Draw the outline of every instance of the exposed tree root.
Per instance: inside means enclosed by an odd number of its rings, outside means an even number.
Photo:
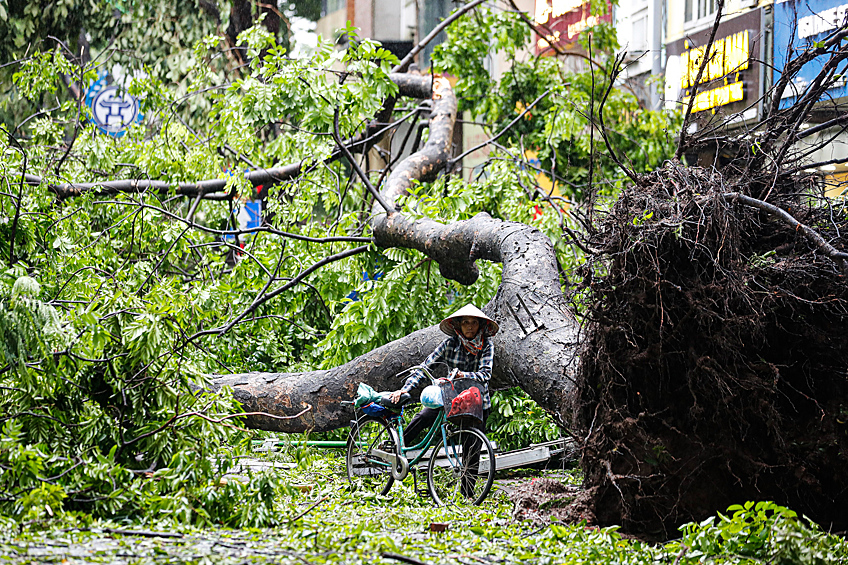
[[[848,496],[848,370],[848,289],[839,265],[848,225],[844,211],[833,211],[802,202],[794,186],[784,186],[774,205],[798,218],[792,226],[772,209],[752,208],[745,198],[728,198],[722,189],[730,182],[717,172],[671,165],[647,177],[644,189],[627,189],[604,224],[600,242],[613,259],[608,275],[591,283],[596,301],[582,354],[579,427],[585,432],[583,464],[597,522],[622,524],[626,531],[667,538],[683,522],[702,519],[736,502],[769,498],[810,516],[826,528],[846,529]],[[796,222],[815,230],[812,239]]]
[[[550,478],[535,478],[519,486],[508,495],[514,504],[513,519],[527,520],[538,525],[546,524],[552,521],[572,521],[576,518],[594,522],[594,516],[589,512],[581,516],[574,516],[575,505],[574,503],[581,491],[579,487],[565,484]]]

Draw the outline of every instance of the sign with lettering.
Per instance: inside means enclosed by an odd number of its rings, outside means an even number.
[[[774,22],[774,84],[780,80],[780,76],[788,61],[824,39],[838,28],[848,25],[848,4],[843,0],[788,0],[775,5]],[[815,58],[804,65],[784,92],[780,104],[782,108],[792,104],[806,89],[819,73],[827,60],[826,55]],[[836,99],[848,96],[844,74],[842,78],[835,83],[827,92],[827,99]]]
[[[832,31],[839,27],[844,26],[846,22],[846,14],[848,11],[848,4],[842,4],[842,5],[822,10],[819,12],[803,17],[798,20],[798,38],[803,39]]]
[[[591,11],[591,2],[582,0],[536,0],[534,20],[538,27],[545,32],[544,36],[537,37],[536,52],[540,54],[549,51],[551,46],[564,47],[576,41],[583,31],[602,22],[611,22],[612,7],[608,4],[606,11],[603,15],[593,15]]]
[[[742,100],[744,96],[744,85],[741,79],[741,71],[748,69],[750,55],[749,30],[744,30],[727,37],[715,40],[701,76],[700,84],[705,84],[724,79],[725,84],[697,92],[692,112],[708,110]],[[682,70],[681,87],[686,90],[694,86],[706,54],[706,46],[690,48],[681,54],[681,64]],[[688,41],[684,39],[684,46],[688,46]]]
[[[761,12],[757,9],[722,23],[718,29],[709,54],[707,48],[712,25],[669,44],[667,48],[668,57],[666,79],[666,94],[676,100],[678,108],[685,108],[694,93],[695,98],[692,108],[692,113],[725,114],[740,112],[746,113],[740,119],[748,120],[756,117],[756,110],[748,107],[756,103],[760,93],[760,68],[752,62],[761,58],[760,24]],[[702,64],[704,68],[697,89],[694,88]]]

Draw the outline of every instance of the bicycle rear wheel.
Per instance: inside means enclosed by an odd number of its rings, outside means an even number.
[[[367,490],[377,492],[383,495],[387,494],[393,484],[394,480],[391,474],[391,464],[378,457],[383,453],[396,454],[397,432],[382,419],[371,416],[363,416],[353,425],[348,436],[346,452],[346,465],[348,480],[354,485],[358,485]]]
[[[437,505],[467,506],[480,504],[487,496],[492,486],[496,469],[494,450],[487,437],[477,429],[466,428],[447,431],[446,436],[436,452],[430,458],[427,477],[429,491]]]

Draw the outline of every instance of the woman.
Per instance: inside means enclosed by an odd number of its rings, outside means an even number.
[[[449,336],[429,355],[422,365],[427,368],[440,361],[447,364],[451,369],[459,369],[455,378],[469,378],[479,381],[483,407],[483,423],[470,425],[485,433],[485,422],[489,414],[491,403],[488,384],[491,377],[494,352],[491,336],[495,335],[499,329],[498,324],[470,303],[439,323],[441,331]],[[434,423],[440,410],[425,407],[410,422],[404,433],[404,444],[410,446],[420,433]],[[407,393],[417,386],[424,376],[423,371],[417,370],[412,373],[401,389],[392,393],[391,401],[396,404],[403,393]]]

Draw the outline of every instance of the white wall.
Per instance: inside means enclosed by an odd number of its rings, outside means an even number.
[[[626,73],[631,76],[651,71],[652,60],[649,53],[651,45],[651,12],[648,0],[630,0],[621,2],[615,13],[615,25],[619,42],[621,46],[621,51],[627,53],[630,64]]]
[[[500,80],[501,77],[510,67],[513,61],[506,59],[503,53],[497,53],[490,62],[490,71],[492,75],[496,80]],[[515,0],[516,6],[532,20],[535,9],[535,0]],[[521,60],[527,60],[534,55],[534,42],[531,41],[526,48],[516,53],[516,59]],[[498,2],[496,5],[503,9],[509,5],[503,2]],[[508,9],[512,9],[510,5]]]
[[[413,39],[416,23],[416,9],[415,0],[374,0],[373,11],[373,38],[378,40],[391,41],[408,41]]]
[[[627,66],[621,77],[648,107],[658,109],[661,105],[661,94],[657,91],[658,81],[647,80],[653,75],[662,75],[665,61],[664,47],[664,28],[663,24],[664,12],[664,0],[622,0],[614,13],[614,21],[621,51],[626,55],[625,61]]]
[[[683,37],[688,33],[711,27],[714,22],[714,13],[701,18],[685,21],[685,0],[665,0],[667,18],[666,41],[670,43]],[[757,7],[774,4],[773,0],[727,0],[723,13],[722,20],[728,19]]]

